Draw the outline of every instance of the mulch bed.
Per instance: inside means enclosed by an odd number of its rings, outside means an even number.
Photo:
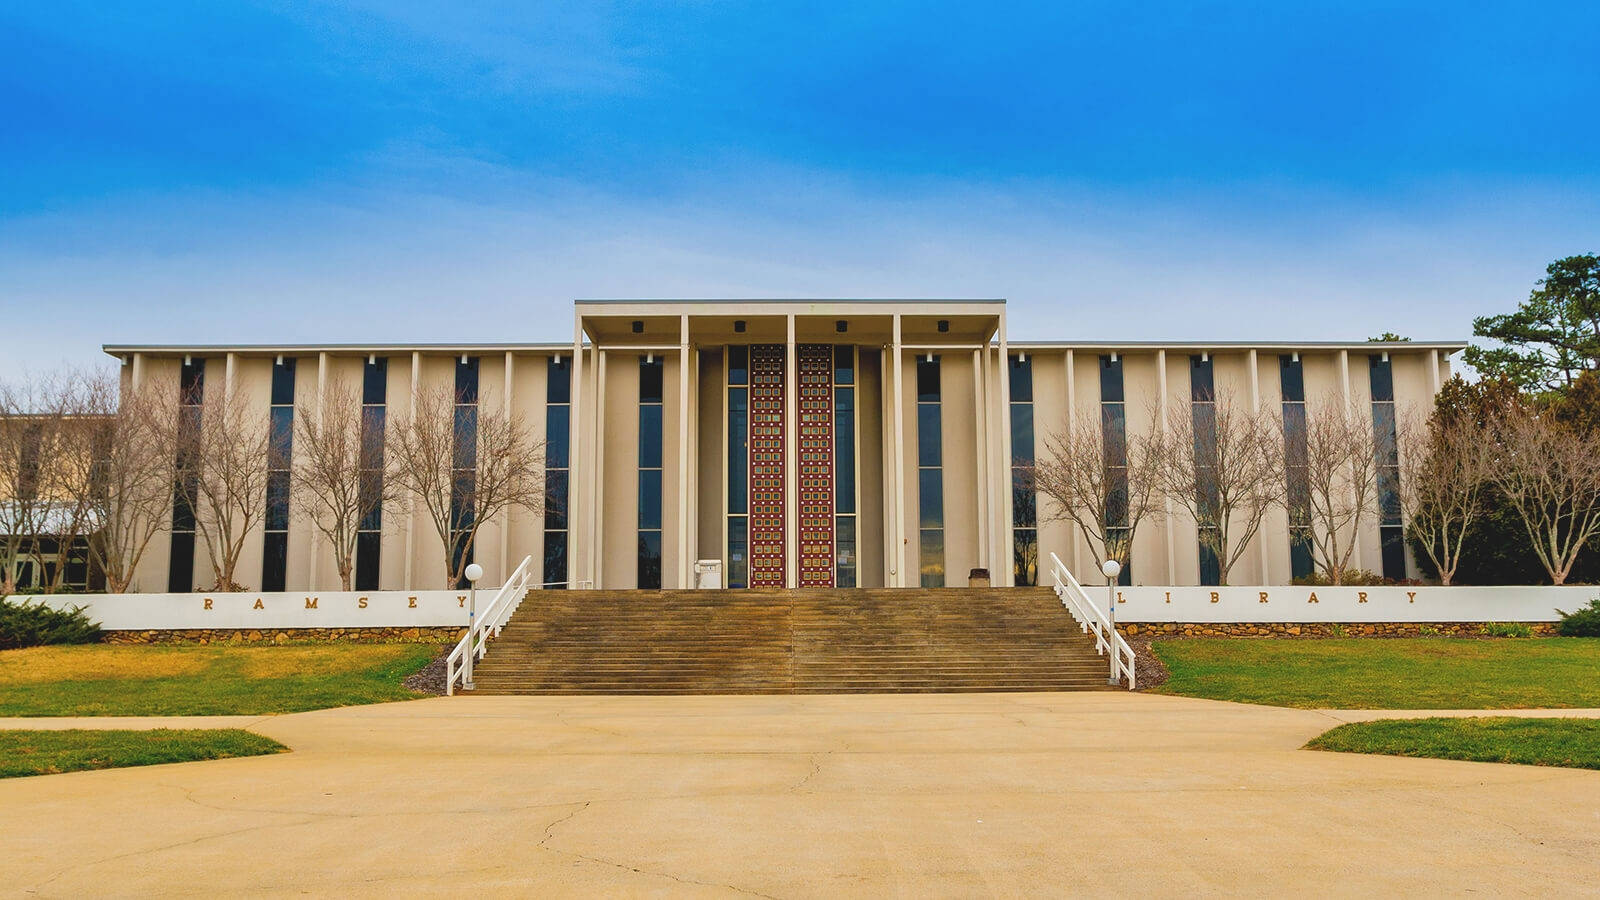
[[[447,660],[448,651],[454,647],[440,648],[439,653],[429,664],[404,680],[403,686],[411,690],[428,694],[442,696],[446,694]]]
[[[1125,638],[1133,651],[1135,658],[1135,672],[1137,689],[1146,690],[1159,686],[1170,678],[1168,670],[1154,653],[1151,646],[1153,638],[1151,636],[1137,635]]]

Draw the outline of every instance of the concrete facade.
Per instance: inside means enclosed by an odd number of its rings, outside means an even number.
[[[737,567],[729,542],[730,366],[738,348],[781,346],[785,363],[783,528],[786,585],[794,587],[801,551],[796,351],[809,344],[846,348],[853,363],[854,582],[861,587],[916,586],[928,576],[919,459],[927,459],[919,429],[918,372],[937,366],[938,486],[942,494],[943,582],[964,585],[970,568],[989,568],[997,585],[1016,581],[1010,461],[1027,455],[1013,445],[1012,367],[1026,364],[1030,374],[1034,453],[1070,421],[1100,408],[1102,370],[1120,367],[1128,429],[1149,428],[1154,416],[1190,400],[1191,358],[1209,364],[1218,394],[1268,410],[1283,404],[1281,360],[1293,360],[1302,374],[1304,402],[1369,403],[1372,361],[1381,360],[1392,377],[1394,408],[1426,410],[1450,371],[1449,357],[1461,343],[1084,343],[1008,338],[1004,301],[578,301],[571,343],[440,345],[222,346],[107,345],[122,362],[125,386],[156,378],[177,380],[187,361],[203,360],[205,402],[239,391],[266,416],[275,364],[293,358],[295,401],[314,404],[320,386],[337,377],[360,385],[365,367],[386,359],[386,404],[394,410],[473,359],[479,406],[517,411],[537,437],[549,438],[550,376],[570,378],[571,426],[565,572],[545,571],[547,515],[516,512],[483,524],[474,557],[494,585],[529,555],[542,581],[577,587],[640,587],[641,495],[654,507],[653,490],[640,492],[641,421],[641,365],[660,363],[659,587],[692,587],[695,560],[720,560],[726,576]],[[375,590],[445,589],[444,547],[426,520],[402,497],[384,508]],[[1131,556],[1135,584],[1196,585],[1203,581],[1195,524],[1178,512],[1140,527]],[[283,590],[324,591],[340,587],[332,551],[307,521],[289,520]],[[1288,516],[1276,509],[1230,577],[1236,584],[1287,584],[1292,575]],[[1072,525],[1038,504],[1037,555],[1055,553],[1081,576],[1096,565]],[[135,587],[157,592],[209,585],[203,545],[197,542],[193,585],[171,585],[171,537],[161,533],[147,553]],[[1363,525],[1354,565],[1377,570],[1383,554],[1379,521],[1371,515]],[[251,534],[238,576],[247,588],[261,588],[264,537]],[[837,541],[844,526],[835,520],[829,529]]]

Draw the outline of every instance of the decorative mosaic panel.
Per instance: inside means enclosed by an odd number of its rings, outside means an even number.
[[[831,345],[806,344],[798,347],[798,519],[799,541],[798,582],[799,587],[833,587],[835,582],[834,543],[833,349]]]
[[[749,582],[751,587],[785,587],[785,367],[785,347],[781,345],[755,345],[750,348],[749,443]]]

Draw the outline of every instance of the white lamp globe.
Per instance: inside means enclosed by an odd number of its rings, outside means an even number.
[[[1101,570],[1104,576],[1108,579],[1113,579],[1119,576],[1122,569],[1121,564],[1114,560],[1107,560],[1101,565]]]
[[[482,578],[484,573],[482,567],[476,563],[472,563],[467,566],[464,574],[468,581],[474,583]]]

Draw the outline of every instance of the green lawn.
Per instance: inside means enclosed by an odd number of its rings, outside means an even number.
[[[1156,640],[1151,647],[1172,675],[1156,692],[1252,703],[1307,708],[1369,708],[1394,709],[1600,707],[1600,638],[1490,639],[1448,638],[1381,639],[1366,638],[1305,640],[1242,638]]]
[[[198,715],[282,713],[329,707],[411,699],[421,695],[404,688],[401,681],[427,664],[441,648],[416,644],[292,644],[279,646],[199,645],[102,645],[56,646],[0,651],[0,716]]]
[[[1600,769],[1600,720],[1496,717],[1432,718],[1364,722],[1342,725],[1308,742],[1307,749],[1534,765]]]
[[[75,730],[36,730],[14,731],[0,730],[0,778],[52,774],[83,770],[112,768],[271,754],[286,751],[286,747],[268,738],[240,729],[186,730]]]

